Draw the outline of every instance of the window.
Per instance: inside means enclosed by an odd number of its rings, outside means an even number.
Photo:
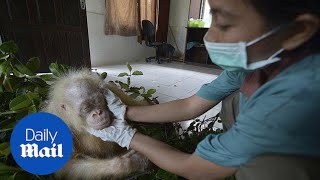
[[[202,0],[201,5],[201,9],[200,13],[201,11],[200,17],[205,23],[205,27],[210,27],[212,19],[212,17],[210,13],[210,6],[208,2],[208,0]]]

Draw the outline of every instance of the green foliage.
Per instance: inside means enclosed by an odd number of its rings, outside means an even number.
[[[9,144],[12,131],[17,122],[22,118],[29,114],[39,111],[43,102],[47,96],[49,85],[46,81],[53,80],[58,76],[66,72],[70,67],[53,63],[50,65],[50,69],[54,75],[47,74],[45,75],[35,75],[40,66],[40,59],[36,57],[30,58],[25,65],[18,59],[16,55],[18,48],[16,44],[11,40],[0,45],[0,98],[2,102],[0,106],[0,179],[44,179],[48,176],[41,177],[29,174],[18,167],[12,157]]]
[[[68,72],[71,68],[71,67],[66,65],[54,63],[51,63],[49,67],[50,70],[54,76],[58,77],[63,75]]]
[[[0,108],[0,179],[52,179],[52,176],[38,176],[29,174],[20,168],[13,159],[11,153],[9,144],[12,131],[17,122],[24,117],[29,114],[39,111],[43,102],[46,99],[50,85],[49,81],[53,81],[58,77],[68,72],[71,68],[70,66],[54,63],[50,64],[49,68],[52,74],[47,74],[37,75],[36,73],[40,65],[40,59],[36,57],[29,59],[25,65],[19,61],[15,54],[18,52],[18,46],[12,41],[8,41],[0,45],[0,97],[1,101]],[[191,153],[195,150],[197,143],[203,139],[207,134],[220,132],[213,129],[213,125],[219,116],[206,120],[196,120],[187,130],[183,130],[180,124],[145,124],[129,122],[134,126],[142,133],[163,141],[185,152]],[[143,87],[135,87],[131,86],[131,77],[143,75],[142,71],[132,71],[131,65],[127,63],[128,73],[121,73],[118,77],[127,77],[127,82],[116,81],[121,88],[132,97],[136,98],[140,96],[152,103],[158,103],[157,99],[152,97],[156,92],[155,88],[147,90]],[[182,178],[160,169],[155,168],[149,172],[139,175],[134,176],[129,179],[168,180],[182,179]],[[103,79],[107,78],[107,73],[97,74]]]
[[[143,75],[143,72],[141,71],[134,71],[132,72],[133,69],[132,66],[128,63],[126,64],[129,72],[124,72],[119,74],[118,77],[125,77],[127,78],[126,82],[123,82],[119,80],[115,81],[124,92],[129,94],[131,97],[135,99],[139,97],[139,96],[143,98],[150,103],[155,104],[159,104],[157,97],[152,97],[156,92],[156,90],[155,89],[151,89],[147,90],[143,86],[139,87],[131,86],[131,78],[134,76],[139,76]]]
[[[104,71],[101,75],[99,73],[100,76],[103,80],[106,79],[107,75],[106,71],[105,73]]]

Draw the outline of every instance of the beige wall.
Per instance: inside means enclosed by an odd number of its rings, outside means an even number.
[[[90,49],[91,59],[91,63],[93,67],[106,65],[113,64],[123,64],[126,62],[136,61],[139,60],[143,60],[148,57],[156,54],[153,48],[146,47],[143,43],[143,45],[137,43],[137,37],[106,36],[104,33],[104,21],[105,5],[104,0],[87,0],[86,3],[87,9],[87,13],[88,29]],[[178,0],[171,0],[176,1]]]

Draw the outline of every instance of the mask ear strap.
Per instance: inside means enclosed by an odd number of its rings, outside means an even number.
[[[269,36],[273,34],[282,28],[282,26],[279,26],[275,28],[259,37],[247,43],[247,46],[250,46],[262,40],[263,39],[264,39]]]
[[[274,53],[269,59],[273,59],[274,58],[283,52],[284,50],[282,47],[281,49]]]
[[[282,48],[276,52],[269,58],[267,59],[269,60],[260,61],[249,64],[248,67],[249,70],[255,70],[253,69],[264,67],[264,65],[269,64],[271,64],[277,62],[281,60],[281,58],[277,57],[276,59],[276,55],[277,56],[283,52],[285,50]]]

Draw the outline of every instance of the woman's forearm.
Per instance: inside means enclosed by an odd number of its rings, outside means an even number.
[[[186,162],[191,155],[181,152],[166,144],[157,140],[151,138],[140,133],[136,133],[133,139],[130,144],[130,148],[135,150],[143,154],[144,155],[151,161],[159,167],[167,171],[182,176],[183,174],[187,174],[183,170],[183,162]]]
[[[130,148],[135,150],[146,156],[149,160],[162,169],[180,176],[190,179],[202,180],[203,179],[212,179],[210,180],[222,179],[231,175],[236,172],[237,168],[222,167],[214,163],[208,161],[201,158],[195,154],[189,154],[179,151],[168,145],[164,143],[142,134],[137,132],[134,136],[130,144]]]
[[[177,122],[192,119],[199,116],[217,104],[216,102],[207,101],[196,96],[191,96],[193,97],[188,98],[155,105],[149,106],[128,106],[126,114],[127,119],[134,121],[141,122],[158,123],[173,122]]]

